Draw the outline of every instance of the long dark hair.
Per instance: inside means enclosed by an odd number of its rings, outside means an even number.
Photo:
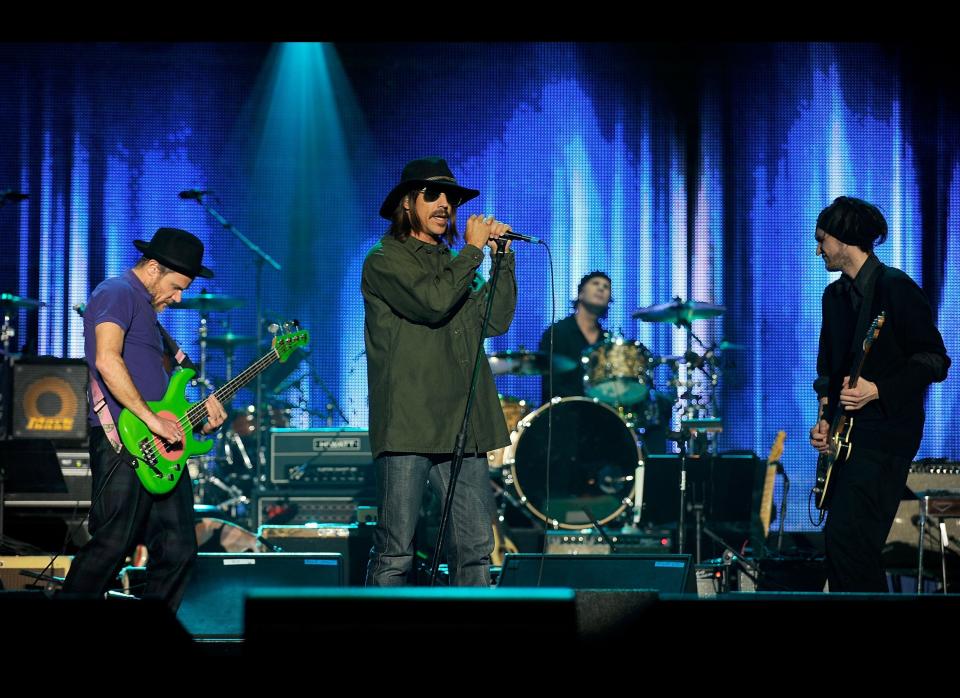
[[[403,196],[391,216],[391,223],[388,233],[400,242],[405,241],[410,235],[413,230],[423,230],[423,224],[418,215],[415,208],[415,200],[420,191],[412,190]],[[442,237],[448,246],[452,246],[457,236],[456,221],[457,208],[451,205],[449,222],[447,230]],[[404,201],[408,202],[409,209],[404,208]]]

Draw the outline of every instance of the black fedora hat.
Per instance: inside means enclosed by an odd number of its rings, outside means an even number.
[[[214,274],[211,270],[201,264],[204,250],[204,245],[196,236],[184,230],[173,228],[161,227],[156,232],[149,243],[139,240],[133,242],[134,246],[145,256],[154,260],[176,272],[192,277],[213,278]]]
[[[403,196],[411,190],[429,186],[456,194],[461,204],[479,195],[480,191],[459,186],[456,181],[445,160],[438,157],[429,157],[410,161],[403,169],[400,183],[394,187],[384,200],[380,210],[380,215],[386,219],[390,219]]]

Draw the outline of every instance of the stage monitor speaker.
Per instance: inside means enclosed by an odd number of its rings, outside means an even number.
[[[180,622],[195,638],[208,639],[216,638],[239,639],[243,632],[243,607],[246,594],[255,589],[276,588],[299,591],[319,587],[337,587],[343,584],[344,577],[343,562],[340,555],[327,553],[200,553],[191,573],[178,614]]]
[[[524,587],[566,587],[574,589],[597,589],[646,590],[669,594],[696,593],[696,581],[692,572],[690,555],[619,554],[608,555],[507,554],[500,575],[499,588]]]
[[[523,644],[524,660],[529,661],[531,652],[557,656],[558,650],[575,648],[577,621],[574,592],[566,589],[512,590],[458,587],[392,587],[355,589],[326,589],[280,592],[269,590],[252,592],[247,598],[244,652],[253,660],[270,660],[273,667],[279,661],[290,667],[292,660],[328,661],[349,660],[355,667],[359,657],[365,657],[371,670],[380,675],[385,666],[404,666],[407,670],[419,662],[431,672],[444,670],[446,666],[463,667],[468,657],[480,657],[507,641]]]
[[[87,440],[87,399],[88,369],[84,360],[49,357],[38,357],[18,360],[13,367],[12,433],[15,438],[44,438],[53,440],[59,444],[81,444]]]

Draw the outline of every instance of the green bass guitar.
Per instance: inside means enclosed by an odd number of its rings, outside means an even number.
[[[151,410],[160,416],[178,421],[182,425],[185,436],[184,443],[169,444],[151,432],[139,418],[127,409],[123,409],[116,425],[122,443],[136,459],[135,470],[143,486],[151,493],[162,495],[174,489],[190,457],[208,452],[214,445],[214,440],[197,440],[192,432],[208,417],[204,402],[191,404],[186,400],[185,389],[195,373],[192,369],[178,369],[173,375],[162,400],[147,403]],[[305,331],[299,331],[275,337],[271,350],[241,373],[213,393],[221,403],[227,404],[237,391],[276,361],[284,362],[298,348],[307,344],[310,335]]]

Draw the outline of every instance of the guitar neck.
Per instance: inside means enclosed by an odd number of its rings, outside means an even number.
[[[872,346],[872,342],[870,343],[865,342],[863,348],[860,358],[850,376],[849,383],[849,387],[854,388],[856,387],[867,357]],[[834,417],[832,425],[831,434],[836,433],[837,430],[842,428],[846,420],[847,416],[841,408]]]
[[[234,378],[216,390],[212,394],[223,404],[229,402],[239,390],[279,359],[276,349],[272,350],[252,364]],[[191,426],[196,429],[207,416],[205,405],[201,402],[193,405],[187,413]]]
[[[777,470],[777,462],[783,451],[783,444],[786,437],[786,431],[780,431],[768,455],[767,466],[761,498],[760,517],[764,537],[768,536],[773,510],[773,499]]]

